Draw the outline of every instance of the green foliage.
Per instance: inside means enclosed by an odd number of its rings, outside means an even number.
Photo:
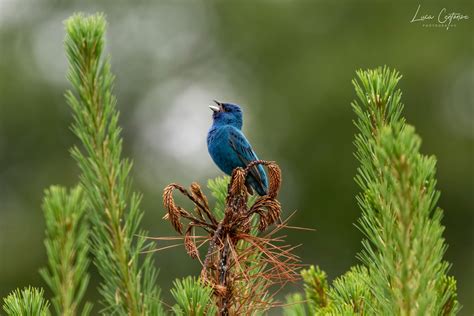
[[[286,316],[306,316],[307,312],[305,307],[303,295],[299,293],[294,293],[287,296],[286,297],[286,304],[283,308],[283,315]]]
[[[368,281],[369,275],[366,267],[362,266],[353,266],[348,272],[334,280],[328,294],[333,308],[338,307],[355,314],[364,314],[369,307],[373,310],[375,310],[374,306],[366,306],[373,302],[371,291],[368,287]]]
[[[406,124],[402,115],[401,92],[396,87],[401,77],[398,73],[386,68],[357,72],[358,78],[354,83],[359,100],[352,104],[357,117],[355,124],[359,131],[355,138],[356,156],[360,163],[356,180],[362,190],[357,199],[363,213],[358,225],[367,238],[362,242],[363,250],[359,256],[364,265],[351,268],[347,273],[336,279],[328,289],[325,272],[313,267],[302,271],[308,305],[311,314],[324,315],[454,315],[459,309],[456,293],[456,280],[446,275],[449,265],[442,260],[446,248],[442,234],[444,229],[441,223],[442,211],[435,207],[440,193],[435,188],[435,158],[419,154],[421,140],[412,127]]]
[[[308,269],[302,270],[301,273],[304,283],[304,287],[310,313],[316,313],[320,309],[329,306],[329,300],[327,295],[328,289],[328,285],[327,276],[325,272],[321,270],[318,266],[312,266]]]
[[[181,280],[176,280],[173,282],[174,288],[170,290],[177,303],[173,306],[172,311],[177,315],[201,316],[208,315],[217,315],[217,307],[213,299],[213,291],[212,287],[206,286],[199,280],[193,277],[187,277]]]
[[[127,315],[154,315],[163,314],[159,298],[159,290],[156,285],[157,272],[153,264],[151,254],[146,255],[144,260],[140,262],[139,253],[151,247],[142,236],[147,234],[139,228],[143,213],[139,208],[141,198],[139,194],[131,192],[131,181],[129,176],[132,165],[130,161],[121,157],[122,149],[121,129],[118,125],[119,114],[116,108],[116,99],[112,92],[114,77],[110,70],[110,60],[102,56],[104,48],[104,36],[106,24],[103,14],[88,16],[77,14],[67,20],[65,46],[69,63],[68,79],[74,87],[76,92],[68,91],[66,96],[74,114],[73,131],[82,143],[82,150],[76,147],[72,148],[72,154],[82,171],[81,182],[92,209],[90,218],[93,226],[92,237],[92,250],[95,258],[94,262],[103,278],[100,288],[103,300],[105,314]]]
[[[14,316],[50,316],[49,307],[49,302],[43,298],[43,289],[39,289],[31,287],[29,287],[20,291],[19,289],[15,290],[4,299],[4,303],[3,308],[7,315]]]
[[[219,221],[223,219],[224,215],[227,192],[228,187],[230,180],[230,176],[224,176],[220,177],[213,178],[208,180],[207,186],[211,192],[211,194],[215,199],[215,203],[213,211],[215,215]]]
[[[309,311],[308,315],[362,315],[366,313],[366,304],[370,304],[372,296],[367,286],[368,272],[366,268],[362,266],[357,266],[353,267],[343,275],[333,281],[331,286],[328,285],[326,273],[318,267],[311,266],[309,269],[302,270],[301,273],[303,279],[306,296],[305,304],[301,305],[302,300],[297,298],[302,296],[295,294],[291,297],[287,298],[287,303],[293,302],[294,303],[286,308],[288,315],[305,315],[305,305]]]
[[[456,313],[460,308],[459,303],[457,299],[457,289],[456,280],[451,276],[443,276],[442,280],[438,284],[438,294],[439,292],[438,300],[439,300],[438,304],[444,304],[441,311],[441,315],[452,315]]]
[[[405,124],[405,120],[401,117],[402,105],[400,101],[401,91],[395,89],[401,75],[386,68],[357,72],[359,80],[354,82],[359,101],[352,103],[357,116],[356,126],[359,130],[355,143],[357,149],[356,156],[361,164],[356,180],[362,190],[357,199],[363,213],[358,225],[367,238],[363,243],[364,250],[359,256],[369,270],[368,286],[371,290],[379,313],[386,315],[439,315],[453,292],[445,296],[439,290],[439,284],[447,274],[448,264],[442,260],[446,248],[442,234],[444,229],[440,222],[443,213],[436,205],[440,193],[435,188],[435,158],[419,154],[421,140],[412,127]],[[455,313],[457,307],[455,303],[450,313]]]
[[[78,314],[79,305],[89,282],[89,275],[87,271],[89,265],[88,252],[88,226],[86,218],[86,199],[81,188],[77,187],[68,192],[65,188],[54,186],[46,190],[43,205],[44,216],[46,221],[46,236],[45,243],[48,259],[48,268],[44,268],[39,271],[54,294],[52,302],[57,315],[72,316]],[[91,304],[86,304],[81,315],[88,315],[92,306]]]

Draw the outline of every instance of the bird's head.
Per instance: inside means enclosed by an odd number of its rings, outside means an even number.
[[[209,106],[213,113],[212,118],[213,116],[213,125],[230,125],[240,129],[242,128],[243,121],[241,108],[237,104],[225,103],[214,100],[214,102],[217,104]]]

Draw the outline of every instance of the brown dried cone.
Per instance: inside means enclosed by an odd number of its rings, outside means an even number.
[[[169,219],[171,223],[175,230],[181,234],[182,234],[182,224],[180,221],[180,211],[176,205],[175,204],[172,193],[173,193],[174,189],[180,188],[180,186],[176,184],[169,184],[164,190],[163,197],[163,201],[164,205],[168,212],[167,213],[167,219]]]
[[[267,196],[265,196],[257,199],[256,201],[250,210],[251,214],[255,213],[259,214],[260,218],[258,227],[259,231],[264,231],[271,225],[280,219],[281,209],[281,204],[276,200]]]
[[[197,257],[199,253],[193,237],[193,227],[195,226],[191,222],[186,231],[185,236],[184,242],[185,248],[189,256],[193,259]]]
[[[276,200],[281,183],[281,171],[276,163],[260,160],[251,163],[245,168],[236,168],[231,176],[223,219],[219,222],[210,210],[208,201],[197,182],[192,184],[189,191],[177,184],[170,184],[164,189],[163,202],[167,213],[164,218],[169,220],[174,228],[179,234],[183,234],[183,218],[188,220],[184,241],[186,251],[193,258],[198,258],[200,262],[199,253],[196,243],[195,228],[200,227],[208,233],[203,242],[209,242],[208,250],[204,260],[201,275],[202,280],[213,286],[220,315],[230,315],[251,314],[258,310],[265,310],[271,307],[272,294],[268,290],[273,284],[282,286],[291,281],[296,281],[298,277],[299,258],[292,254],[294,247],[279,245],[282,241],[282,237],[274,237],[275,234],[285,227],[284,222],[262,237],[251,234],[254,214],[258,214],[257,228],[261,233],[281,218],[281,204]],[[251,169],[260,164],[268,168],[269,188],[267,195],[259,197],[252,206],[248,206],[249,193],[246,187],[246,178]],[[178,190],[192,201],[195,207],[193,214],[174,204],[173,190]]]

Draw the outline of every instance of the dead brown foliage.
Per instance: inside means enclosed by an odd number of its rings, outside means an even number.
[[[183,227],[187,226],[184,235],[184,246],[191,258],[196,258],[202,263],[201,279],[213,287],[220,315],[247,315],[266,310],[274,304],[274,296],[283,285],[298,280],[299,258],[292,253],[294,247],[284,244],[284,236],[275,237],[277,233],[286,226],[286,222],[281,222],[281,206],[277,198],[281,183],[281,171],[276,163],[260,160],[251,163],[245,168],[236,168],[231,177],[225,207],[224,218],[219,222],[211,211],[206,197],[197,183],[193,183],[189,190],[178,184],[170,184],[164,189],[163,202],[167,213],[165,217],[179,234],[183,235]],[[249,194],[245,184],[249,170],[259,164],[267,167],[269,180],[268,194],[257,198],[253,205],[248,205]],[[176,189],[193,202],[194,206],[193,212],[189,212],[174,203],[173,193]],[[203,260],[201,260],[198,248],[208,242],[208,251]],[[203,229],[206,233],[205,237],[195,235],[196,228]],[[274,223],[279,223],[272,229],[267,231]]]

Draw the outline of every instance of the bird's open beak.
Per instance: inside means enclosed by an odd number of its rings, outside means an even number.
[[[213,100],[217,105],[218,106],[214,105],[209,105],[209,108],[214,112],[219,112],[221,109],[221,102],[214,100]]]

